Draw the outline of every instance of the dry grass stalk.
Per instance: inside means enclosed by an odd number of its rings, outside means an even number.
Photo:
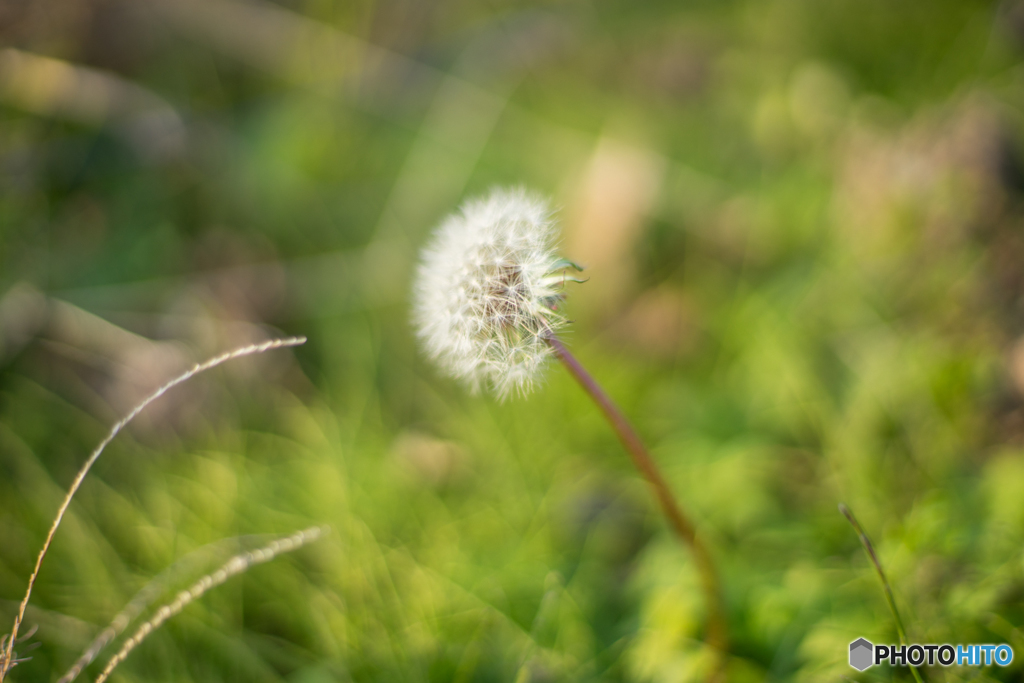
[[[327,527],[312,527],[287,537],[279,539],[257,550],[236,555],[216,571],[203,577],[189,588],[179,593],[174,601],[161,607],[152,618],[141,626],[123,645],[120,651],[110,659],[102,673],[98,676],[95,683],[103,683],[117,666],[126,659],[129,653],[154,631],[170,618],[181,612],[184,607],[201,596],[210,589],[223,583],[229,578],[245,571],[251,566],[269,561],[279,554],[295,550],[310,542],[314,541],[327,532]]]
[[[76,476],[58,511],[45,540],[28,583],[26,593],[19,607],[11,632],[6,640],[6,647],[0,654],[0,683],[4,680],[10,669],[18,663],[14,655],[14,648],[35,581],[53,538],[70,504],[71,500],[91,468],[106,447],[126,425],[151,403],[173,388],[200,373],[213,368],[225,362],[239,357],[262,353],[269,350],[300,345],[306,342],[304,336],[272,340],[236,349],[217,356],[196,365],[186,372],[160,387],[137,405],[124,417],[113,426],[107,435],[94,450]]]
[[[203,546],[179,559],[144,586],[114,618],[106,628],[99,633],[69,670],[56,683],[70,683],[90,664],[94,661],[102,650],[117,637],[165,591],[171,583],[185,575],[194,573],[197,565],[201,563],[208,564],[212,555],[226,555],[228,544],[237,552],[239,544],[244,538],[231,538]]]

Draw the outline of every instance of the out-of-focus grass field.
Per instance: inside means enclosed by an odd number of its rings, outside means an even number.
[[[205,356],[272,335],[307,334],[307,346],[236,361],[165,396],[106,451],[74,502],[41,573],[27,621],[38,626],[11,681],[54,681],[139,588],[192,551],[216,540],[331,525],[330,537],[214,589],[144,642],[114,674],[117,681],[443,682],[692,681],[706,676],[705,607],[689,554],[674,539],[608,426],[558,366],[531,397],[504,402],[469,395],[422,359],[409,324],[408,288],[417,250],[432,227],[462,200],[496,185],[521,184],[552,196],[564,230],[562,253],[585,264],[591,281],[570,290],[568,343],[634,420],[714,553],[725,589],[732,644],[729,681],[909,681],[909,671],[846,665],[850,640],[897,641],[878,580],[836,503],[847,502],[875,541],[914,643],[1011,643],[1019,656],[1008,669],[924,669],[926,681],[1020,680],[1024,669],[1024,121],[1024,4],[958,1],[496,2],[189,0],[11,0],[0,4],[0,625],[6,632],[47,528],[74,473],[111,424],[152,388]],[[254,539],[212,549],[166,582],[169,596]]]

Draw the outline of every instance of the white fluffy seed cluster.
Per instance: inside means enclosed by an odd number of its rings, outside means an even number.
[[[469,385],[473,392],[488,386],[503,399],[513,392],[528,393],[551,350],[543,338],[565,325],[565,319],[555,309],[561,298],[566,263],[554,253],[554,224],[547,202],[522,190],[498,190],[481,199],[467,201],[458,211],[444,220],[423,252],[414,285],[414,324],[426,351],[446,372]]]

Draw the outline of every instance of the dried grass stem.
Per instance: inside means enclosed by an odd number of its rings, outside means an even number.
[[[151,403],[173,388],[200,373],[213,368],[225,362],[239,357],[262,353],[269,350],[300,345],[306,342],[304,336],[272,340],[232,350],[195,365],[191,369],[160,387],[134,407],[126,416],[112,426],[111,430],[93,451],[76,476],[59,508],[38,556],[23,599],[20,604],[11,632],[6,642],[6,648],[0,655],[0,682],[2,682],[12,667],[16,664],[13,651],[31,594],[42,564],[58,528],[75,494],[93,465],[106,447],[126,425]]]
[[[269,561],[279,554],[295,550],[319,538],[328,531],[328,527],[312,527],[287,537],[279,539],[259,549],[234,556],[216,571],[203,577],[186,590],[181,591],[171,603],[163,606],[129,638],[125,642],[119,652],[111,658],[94,683],[103,683],[117,666],[126,659],[130,652],[148,636],[170,618],[181,612],[184,607],[201,596],[210,589],[223,583],[228,579],[247,570],[251,566]]]

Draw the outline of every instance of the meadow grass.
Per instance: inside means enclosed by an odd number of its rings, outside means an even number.
[[[627,413],[715,554],[730,631],[729,681],[910,680],[910,672],[852,671],[845,661],[850,641],[895,642],[900,638],[870,560],[835,505],[846,500],[869,535],[912,642],[1006,642],[1024,652],[1021,553],[1024,537],[1021,306],[1021,49],[1014,3],[774,0],[708,3],[430,4],[229,1],[162,2],[141,12],[113,2],[81,5],[40,18],[31,2],[6,24],[20,52],[66,62],[59,74],[105,73],[106,93],[147,91],[177,114],[170,129],[131,106],[97,125],[59,103],[90,90],[44,90],[8,70],[29,61],[2,60],[0,170],[0,618],[12,624],[54,516],[86,454],[124,410],[114,391],[156,367],[124,354],[125,336],[89,337],[62,305],[31,306],[20,281],[137,339],[187,339],[200,349],[271,326],[311,337],[289,365],[261,365],[257,380],[226,369],[152,422],[111,443],[75,496],[35,583],[19,632],[38,625],[9,681],[56,681],[133,597],[176,560],[219,540],[331,525],[330,537],[206,593],[135,648],[111,681],[580,681],[701,681],[714,657],[705,644],[708,608],[692,558],[673,538],[608,427],[567,375],[549,372],[543,390],[519,402],[474,398],[438,375],[418,350],[409,323],[409,279],[427,232],[462,200],[497,184],[522,183],[552,196],[562,212],[564,253],[586,262],[592,280],[572,293],[568,344]],[[1007,669],[919,671],[922,680],[1016,680],[1024,659]],[[155,146],[153,130],[183,134],[177,145]],[[204,558],[186,585],[229,558]],[[169,585],[150,605],[174,602]]]
[[[75,495],[93,466],[110,442],[135,418],[152,403],[177,386],[200,374],[231,360],[276,349],[298,346],[306,342],[306,338],[275,339],[235,349],[196,364],[184,373],[163,384],[135,406],[111,427],[110,431],[91,453],[75,477],[56,514],[37,557],[35,565],[28,579],[25,595],[18,607],[10,632],[2,637],[0,657],[0,681],[5,679],[13,667],[22,661],[14,652],[19,640],[19,631],[39,573],[57,530]],[[199,580],[193,587],[179,595],[174,602],[164,606],[129,639],[118,654],[110,661],[98,680],[105,680],[113,669],[139,642],[171,616],[212,587],[221,584],[229,577],[244,571],[254,564],[265,562],[281,552],[287,552],[319,537],[321,529],[313,528],[290,537],[274,541],[265,548],[235,556],[221,568]],[[82,666],[77,663],[64,678],[73,679]]]

